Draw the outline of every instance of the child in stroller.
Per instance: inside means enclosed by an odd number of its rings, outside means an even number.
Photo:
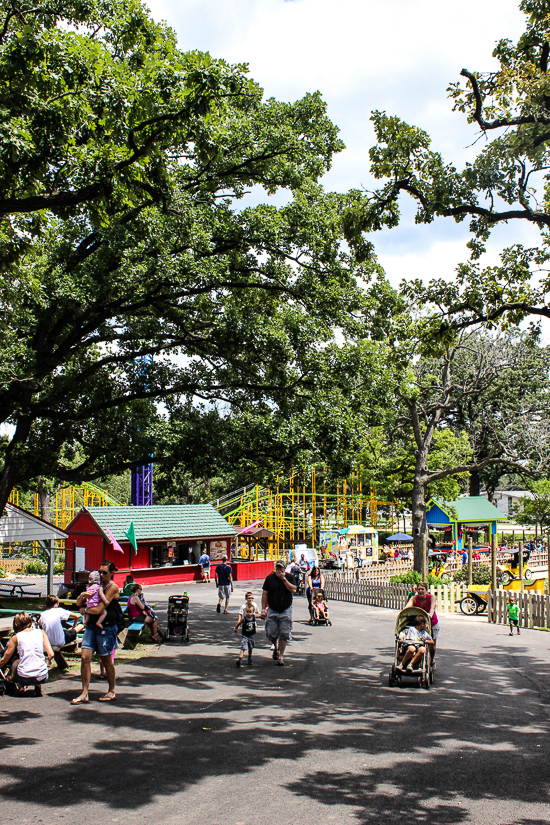
[[[324,625],[331,626],[332,624],[329,617],[328,607],[323,590],[316,590],[313,601],[314,619],[314,625]]]
[[[426,652],[428,646],[434,644],[433,640],[427,631],[427,620],[421,616],[416,616],[414,622],[414,626],[408,627],[405,636],[405,641],[409,643],[405,650],[401,664],[401,668],[405,670],[412,670],[417,669],[422,659]]]

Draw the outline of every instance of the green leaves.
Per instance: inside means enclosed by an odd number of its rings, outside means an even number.
[[[343,146],[318,92],[293,103],[266,100],[244,65],[231,66],[200,52],[180,53],[171,30],[152,22],[140,2],[90,2],[28,10],[14,16],[12,2],[1,3],[6,32],[0,43],[0,251],[1,262],[0,419],[14,426],[15,436],[7,446],[0,484],[0,502],[16,479],[42,474],[72,479],[96,477],[143,460],[152,453],[161,461],[170,421],[195,406],[205,415],[214,407],[254,422],[276,416],[278,422],[310,420],[305,410],[320,386],[328,387],[336,368],[345,376],[353,374],[346,342],[383,338],[395,298],[373,253],[356,255],[343,247],[342,217],[348,198],[324,192],[317,181]],[[257,186],[270,195],[285,187],[289,193],[287,206],[240,206],[244,195]],[[351,444],[349,421],[336,439],[325,422],[324,445]],[[289,440],[298,451],[309,451],[312,442],[295,434]],[[340,385],[335,394],[339,404],[345,390]],[[142,355],[155,356],[143,366]]]

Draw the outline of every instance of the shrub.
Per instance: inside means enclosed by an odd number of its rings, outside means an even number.
[[[422,578],[419,572],[413,570],[406,573],[397,575],[390,578],[390,583],[395,583],[416,584],[422,580]]]
[[[403,583],[411,585],[419,583],[422,579],[421,574],[417,571],[412,570],[406,573],[394,576],[390,578],[390,583]],[[446,583],[440,577],[430,574],[429,573],[427,582],[428,586],[434,586],[443,585]]]
[[[4,569],[0,567],[0,579],[2,578],[6,578],[7,575]]]
[[[491,584],[491,570],[485,566],[482,565],[472,568],[472,584],[479,585]],[[466,565],[462,569],[454,573],[453,580],[459,583],[467,583],[468,579],[468,571]]]
[[[34,559],[26,563],[25,568],[25,573],[28,575],[46,575],[47,571],[47,563],[38,559]],[[55,563],[53,569],[53,573],[57,575],[64,573],[64,564],[60,563]]]
[[[47,571],[47,568],[45,563],[39,560],[33,560],[26,563],[25,568],[25,574],[30,575],[45,575]]]

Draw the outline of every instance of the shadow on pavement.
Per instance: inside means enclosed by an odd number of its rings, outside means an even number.
[[[67,708],[57,721],[79,755],[77,759],[61,758],[46,767],[6,763],[0,797],[57,807],[64,789],[70,789],[71,805],[103,802],[113,809],[134,810],[158,798],[177,794],[209,777],[237,778],[279,760],[295,762],[308,754],[320,763],[319,769],[290,771],[285,787],[298,797],[327,805],[347,805],[359,822],[378,822],[405,814],[408,825],[438,822],[450,824],[467,822],[469,804],[475,800],[506,801],[514,805],[547,804],[550,785],[547,720],[515,669],[520,668],[544,705],[550,703],[550,666],[524,651],[503,656],[502,649],[486,647],[481,655],[451,650],[440,655],[435,687],[431,691],[386,686],[392,648],[372,649],[368,655],[334,651],[307,653],[293,646],[285,668],[275,668],[264,643],[253,668],[234,668],[238,637],[230,635],[237,616],[221,617],[209,608],[199,608],[190,617],[193,645],[161,649],[161,655],[145,658],[122,675],[118,707],[93,704],[78,708]],[[55,683],[47,696],[68,701],[71,697],[66,684]],[[514,820],[522,825],[542,825],[543,819]],[[322,766],[339,754],[337,771]],[[311,628],[310,633],[324,634],[325,628]]]

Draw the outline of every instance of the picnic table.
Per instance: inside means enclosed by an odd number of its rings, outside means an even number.
[[[34,587],[33,583],[25,582],[8,581],[2,580],[0,583],[0,596],[15,596],[19,597],[30,596],[40,596],[41,594],[36,591],[30,591],[26,588]],[[15,593],[17,589],[20,593]]]
[[[8,617],[17,615],[22,612],[20,609],[6,608],[0,608],[0,617]],[[38,610],[31,610],[31,615],[42,613],[44,611]]]

